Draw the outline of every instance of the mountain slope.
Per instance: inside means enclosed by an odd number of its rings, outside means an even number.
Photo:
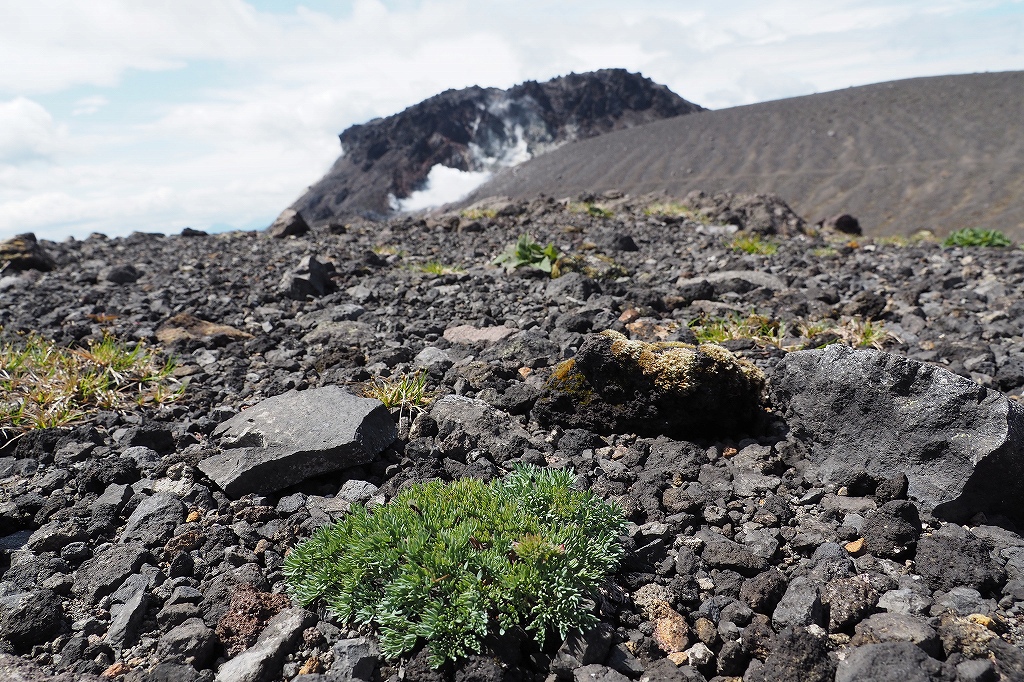
[[[528,81],[507,90],[475,87],[441,93],[394,115],[350,127],[340,135],[343,153],[328,173],[292,205],[310,222],[320,222],[355,214],[382,216],[392,211],[393,203],[424,187],[430,169],[438,164],[464,171],[480,171],[505,166],[537,155],[568,142],[701,110],[661,85],[621,69],[610,69],[584,74],[572,74],[543,83]]]
[[[909,233],[925,227],[940,232],[974,226],[1001,229],[1020,238],[1024,233],[1024,71],[910,79],[714,111],[657,122],[570,145],[499,174],[475,191],[464,203],[488,196],[530,197],[540,192],[557,197],[614,189],[636,194],[661,191],[682,198],[691,190],[777,193],[799,213],[813,222],[843,211],[857,216],[869,234]]]

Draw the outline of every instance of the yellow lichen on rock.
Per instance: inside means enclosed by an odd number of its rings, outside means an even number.
[[[684,394],[698,385],[693,379],[696,371],[712,374],[722,371],[738,371],[749,381],[763,385],[765,377],[762,371],[753,364],[739,358],[723,347],[713,344],[703,344],[696,346],[679,342],[659,342],[649,343],[629,339],[618,331],[607,330],[600,333],[612,340],[611,352],[616,358],[629,360],[636,364],[644,376],[649,378],[661,390]],[[699,362],[701,353],[714,361],[710,364]]]

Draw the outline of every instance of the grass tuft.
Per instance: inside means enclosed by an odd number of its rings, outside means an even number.
[[[466,209],[460,212],[460,216],[469,220],[492,219],[497,217],[497,210],[493,209],[488,209],[475,208],[471,209]]]
[[[121,410],[133,405],[162,404],[175,401],[183,395],[184,389],[172,376],[175,365],[173,360],[161,361],[155,351],[140,343],[126,344],[110,336],[89,343],[86,348],[72,349],[59,346],[35,333],[0,338],[0,438],[6,439],[33,429],[62,426],[83,420],[96,409]]]
[[[731,249],[753,255],[763,255],[770,256],[775,254],[779,248],[779,244],[773,240],[767,239],[756,233],[738,235],[728,244]]]
[[[428,274],[439,276],[454,274],[464,274],[465,270],[456,266],[450,266],[435,260],[424,262],[412,266],[419,271]]]
[[[608,209],[602,207],[592,202],[570,202],[567,207],[570,212],[584,214],[600,218],[610,218],[614,217],[614,212]]]
[[[394,377],[376,377],[364,388],[363,396],[376,399],[383,403],[386,408],[391,409],[396,407],[410,411],[422,409],[430,404],[434,398],[434,392],[427,390],[427,375],[421,371],[413,374],[405,374]]]

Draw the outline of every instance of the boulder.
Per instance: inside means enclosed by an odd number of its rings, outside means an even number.
[[[1019,521],[1024,519],[1019,501],[1024,498],[1024,409],[1004,396],[937,366],[874,350],[852,348],[837,344],[821,349],[789,353],[778,365],[769,384],[772,402],[795,436],[808,446],[808,455],[825,481],[839,481],[860,469],[877,479],[889,479],[904,473],[909,478],[908,495],[937,516],[962,523],[980,511],[1000,513]]]
[[[0,598],[0,642],[6,642],[17,653],[28,653],[34,645],[48,642],[62,627],[64,615],[60,599],[52,590],[42,589],[8,594]]]
[[[334,273],[333,263],[322,262],[313,255],[306,255],[300,261],[297,267],[284,275],[279,285],[279,290],[291,298],[298,300],[303,300],[308,296],[322,296],[330,292],[335,288],[331,278]]]
[[[280,490],[311,477],[369,462],[396,439],[396,426],[390,414],[380,401],[356,396],[337,385],[303,391],[294,390],[265,400],[220,424],[212,435],[220,440],[221,452],[200,462],[198,467],[230,496],[237,497],[250,493],[264,494]]]
[[[33,270],[50,271],[56,266],[53,258],[39,245],[34,233],[25,233],[0,242],[0,272],[8,270],[15,271]]]
[[[909,642],[887,642],[876,644],[870,644],[853,649],[837,666],[835,682],[854,682],[862,680],[873,680],[881,682],[931,682],[949,678],[941,676],[942,665],[939,661],[929,657],[922,649]]]
[[[309,232],[309,226],[300,213],[293,209],[289,208],[284,210],[266,230],[267,235],[274,238],[284,238],[290,236],[302,236]]]
[[[688,438],[696,435],[752,433],[762,428],[763,414],[759,403],[765,375],[752,364],[713,344],[691,345],[679,342],[648,343],[629,339],[614,330],[586,336],[575,357],[556,366],[533,410],[533,417],[544,426],[555,424],[568,428],[584,428],[601,434],[634,432],[644,437],[664,435],[675,438]]]

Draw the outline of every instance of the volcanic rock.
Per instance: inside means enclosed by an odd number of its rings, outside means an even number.
[[[223,452],[201,461],[198,467],[229,495],[237,497],[251,492],[266,493],[284,488],[313,476],[368,462],[396,438],[396,427],[390,414],[379,401],[355,396],[337,385],[303,391],[293,391],[267,399],[220,424],[213,433],[219,438]]]
[[[879,351],[832,345],[824,349],[794,352],[782,359],[769,385],[773,403],[797,436],[813,444],[809,457],[819,465],[824,480],[841,479],[857,468],[881,479],[905,473],[909,480],[909,495],[939,516],[962,522],[980,511],[1000,512],[1011,518],[1023,518],[1019,500],[1024,499],[1024,409],[1002,395],[939,367]]]
[[[836,671],[835,682],[858,682],[868,680],[882,682],[935,682],[951,679],[942,674],[942,663],[929,657],[923,650],[909,642],[887,642],[862,646],[850,652],[838,665]]]
[[[283,238],[291,236],[302,236],[309,232],[309,226],[301,214],[292,208],[288,208],[284,210],[266,230],[267,235],[273,238]]]
[[[41,246],[33,233],[25,233],[0,242],[0,272],[8,270],[17,271],[32,270],[51,271],[56,265],[53,259]]]
[[[218,670],[216,678],[217,682],[264,682],[279,674],[282,660],[300,637],[304,629],[316,622],[316,616],[302,609],[290,607],[274,616],[260,634],[254,645],[223,664]]]
[[[630,340],[618,332],[606,331],[599,334],[588,335],[574,358],[556,367],[533,411],[533,415],[541,424],[560,424],[568,428],[586,428],[601,433],[632,431],[641,435],[691,435],[713,432],[753,432],[759,428],[761,416],[759,400],[765,377],[760,370],[720,346],[709,344],[694,346],[677,342],[648,343]]]
[[[64,615],[59,597],[50,590],[45,589],[17,592],[0,597],[0,641],[6,641],[17,653],[27,653],[35,645],[48,641],[62,625]]]

